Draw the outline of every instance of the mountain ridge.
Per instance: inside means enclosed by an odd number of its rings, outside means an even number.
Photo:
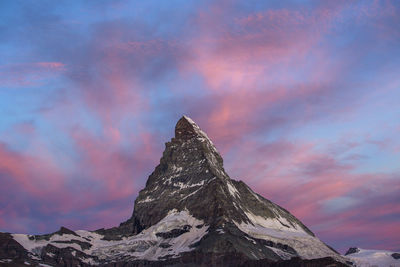
[[[57,265],[61,262],[72,265],[79,264],[84,266],[117,264],[123,266],[128,263],[134,266],[144,264],[202,264],[238,266],[242,263],[248,265],[261,263],[265,266],[275,266],[272,264],[294,261],[312,264],[328,261],[337,266],[345,266],[345,258],[318,239],[303,223],[285,209],[256,193],[242,181],[237,181],[230,178],[223,166],[223,159],[207,134],[189,117],[183,116],[176,124],[174,137],[165,144],[165,149],[159,163],[151,174],[135,201],[132,216],[117,227],[92,231],[73,231],[63,228],[52,234],[39,236],[15,234],[3,237],[17,247],[16,252],[22,249],[14,241],[26,250],[27,259]]]

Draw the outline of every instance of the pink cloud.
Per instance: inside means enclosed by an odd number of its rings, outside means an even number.
[[[389,236],[398,232],[398,222],[395,218],[400,212],[399,198],[397,193],[400,189],[400,184],[398,177],[386,174],[376,173],[358,173],[354,172],[355,165],[346,162],[342,162],[325,152],[317,152],[315,144],[305,143],[293,143],[286,141],[279,141],[263,145],[249,141],[233,152],[237,157],[230,157],[230,161],[226,163],[226,168],[233,178],[245,180],[257,192],[286,208],[308,225],[314,232],[324,240],[334,240],[337,248],[344,250],[349,246],[354,246],[369,240],[371,248],[375,246],[396,249],[400,244]],[[344,202],[336,201],[342,198]],[[389,245],[387,239],[391,240]]]
[[[303,65],[310,53],[317,54],[316,45],[329,28],[332,21],[340,15],[341,8],[331,9],[320,9],[310,12],[305,10],[295,11],[285,9],[271,10],[261,13],[253,14],[246,17],[234,19],[234,27],[224,23],[222,19],[224,12],[229,12],[229,8],[213,8],[211,13],[206,15],[200,12],[198,19],[200,30],[199,37],[190,41],[192,56],[186,63],[183,70],[196,71],[202,73],[209,87],[213,90],[223,90],[252,89],[262,81],[266,83],[276,81],[276,68],[293,68],[293,65]],[[209,27],[211,23],[219,27]],[[292,77],[285,77],[287,81]]]
[[[136,193],[139,189],[136,184],[138,178],[142,179],[145,177],[137,177],[138,172],[140,174],[147,170],[149,163],[155,161],[150,159],[156,158],[155,152],[159,150],[154,147],[153,135],[146,133],[141,133],[136,136],[136,141],[139,146],[133,151],[121,151],[117,149],[118,143],[113,136],[111,139],[103,138],[99,138],[89,133],[82,129],[77,129],[71,134],[74,140],[80,157],[77,171],[83,171],[88,183],[98,184],[103,192],[102,197],[103,201],[110,201],[121,198],[130,197]]]
[[[110,227],[116,225],[127,218],[132,211],[134,196],[139,190],[150,170],[155,166],[159,148],[155,149],[153,135],[143,132],[135,136],[138,146],[132,147],[132,151],[118,148],[121,139],[115,137],[117,130],[113,128],[114,134],[97,137],[82,129],[76,129],[72,136],[76,144],[77,159],[74,163],[74,168],[64,169],[56,164],[46,155],[48,151],[43,147],[40,155],[32,156],[11,150],[5,145],[0,146],[0,178],[2,182],[1,195],[2,208],[0,214],[7,214],[7,220],[0,216],[0,227],[9,231],[25,232],[29,229],[34,228],[41,231],[50,231],[42,225],[49,227],[57,227],[68,224],[81,228],[100,227],[101,225]],[[11,192],[22,197],[16,200],[10,196]],[[86,221],[88,216],[98,218],[96,221]],[[115,215],[111,218],[103,217],[111,212]],[[46,223],[41,222],[46,217],[52,219]],[[68,217],[72,211],[75,217]]]
[[[41,161],[38,157],[34,157],[14,152],[6,148],[3,144],[0,148],[0,170],[9,175],[25,190],[30,194],[34,195],[37,197],[41,197],[52,190],[57,190],[61,188],[63,184],[62,182],[63,178],[62,175],[57,168],[52,162],[47,162]],[[46,172],[46,176],[42,174]]]
[[[64,64],[60,62],[32,62],[34,63],[29,63],[9,64],[0,66],[0,86],[9,87],[13,87],[32,86],[41,85],[43,82],[56,76],[66,69]]]
[[[64,64],[60,62],[38,62],[33,65],[35,65],[40,67],[52,69],[56,69],[58,70],[63,69],[65,68],[65,64]]]

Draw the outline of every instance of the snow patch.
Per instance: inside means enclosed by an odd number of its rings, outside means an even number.
[[[280,217],[280,216],[276,218],[265,218],[261,216],[256,215],[250,212],[245,212],[246,215],[253,225],[257,228],[257,226],[261,226],[261,227],[266,229],[270,229],[274,231],[277,231],[277,237],[286,237],[289,235],[287,234],[294,235],[299,235],[301,236],[308,235],[299,225],[295,224],[295,226],[290,227],[291,223],[288,222],[286,218]]]
[[[400,265],[400,259],[396,260],[391,256],[394,252],[382,250],[375,250],[359,249],[359,252],[347,255],[346,257],[355,264],[356,267],[374,267],[372,266],[381,267],[385,267],[394,266],[399,267]]]
[[[192,184],[190,184],[181,182],[175,183],[172,185],[179,188],[182,189],[194,187],[205,185],[204,184],[205,181],[204,180],[198,183]]]
[[[180,200],[181,201],[195,194],[202,189],[201,187],[199,188],[193,192],[187,195]]]
[[[294,255],[291,254],[287,252],[281,250],[277,248],[271,247],[267,247],[270,249],[275,253],[282,259],[284,260],[288,260],[292,258]]]
[[[239,197],[239,193],[238,191],[233,184],[229,181],[227,183],[228,189],[231,195],[235,197]]]
[[[142,203],[151,202],[155,200],[155,199],[152,198],[148,196],[143,200],[138,201],[138,203]]]
[[[179,212],[175,209],[169,212],[166,217],[156,224],[134,236],[126,237],[121,240],[115,241],[103,240],[104,236],[96,233],[83,230],[74,231],[78,236],[67,234],[60,235],[55,234],[48,240],[30,240],[29,235],[19,234],[12,234],[13,238],[27,250],[32,253],[31,256],[38,259],[42,249],[48,244],[61,248],[67,247],[71,247],[90,256],[97,256],[100,260],[109,261],[113,261],[135,259],[158,260],[165,256],[177,257],[183,252],[189,251],[193,249],[191,245],[199,241],[208,232],[208,226],[205,226],[203,221],[191,216],[187,209]],[[175,229],[182,229],[188,225],[190,230],[176,237],[164,239],[163,237],[157,236],[157,233],[169,232]],[[58,243],[55,241],[70,241],[77,240],[90,243],[92,246],[88,249],[82,250],[78,244],[70,243]],[[95,262],[92,258],[81,258],[81,261],[92,265],[99,264],[99,262]],[[51,252],[46,254],[53,256]],[[198,229],[199,225],[204,225]],[[76,255],[74,250],[73,255]]]
[[[159,260],[159,258],[169,255],[175,257],[179,255],[180,253],[192,250],[189,245],[199,241],[206,233],[208,229],[208,226],[204,226],[200,228],[194,226],[204,224],[204,222],[193,217],[186,210],[178,212],[178,211],[174,209],[168,213],[168,215],[158,223],[143,231],[138,235],[126,238],[120,241],[109,241],[108,246],[101,246],[93,249],[93,255],[97,256],[101,259],[116,259],[118,253],[119,254],[128,255],[134,258],[150,260]],[[182,234],[175,238],[165,239],[156,235],[157,233],[168,232],[172,230],[181,228],[186,225],[191,226],[190,231]],[[160,246],[161,243],[166,243],[170,246],[166,248]]]
[[[254,192],[249,188],[251,190],[249,190],[254,197],[259,201],[263,203],[265,202]]]
[[[265,218],[249,212],[245,212],[251,223],[249,224],[243,222],[239,224],[236,221],[235,223],[239,229],[254,238],[268,240],[277,243],[285,244],[296,250],[300,257],[307,259],[312,259],[330,256],[340,260],[340,257],[329,248],[321,241],[317,238],[306,233],[300,226],[296,225],[293,227],[287,227],[281,224],[283,221],[286,225],[290,225],[285,218],[280,217],[276,218]],[[284,259],[287,255],[283,255],[282,253]]]

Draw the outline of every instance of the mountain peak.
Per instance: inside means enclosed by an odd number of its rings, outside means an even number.
[[[196,123],[190,118],[184,115],[180,118],[175,127],[175,138],[185,140],[189,139],[196,136],[202,136],[206,135],[204,133]]]
[[[207,265],[211,262],[225,266],[231,266],[251,260],[265,260],[266,266],[273,262],[283,262],[292,258],[310,259],[332,257],[332,261],[343,260],[338,254],[323,243],[300,221],[283,208],[257,194],[243,182],[231,179],[223,167],[223,160],[212,142],[196,123],[187,116],[183,116],[177,123],[175,129],[175,137],[168,141],[159,163],[147,180],[145,188],[141,190],[135,201],[133,213],[130,219],[113,228],[96,230],[95,232],[81,231],[74,232],[65,228],[50,235],[37,236],[0,234],[0,264],[2,260],[2,239],[4,244],[14,241],[14,247],[28,258],[28,254],[47,263],[59,266],[65,259],[78,260],[83,266],[104,265],[143,265],[153,262],[158,266],[186,262],[190,265]],[[227,261],[218,263],[222,255]],[[3,247],[10,251],[15,255],[14,250],[9,250],[7,245]],[[317,266],[327,266],[325,261]],[[57,261],[52,257],[57,255]]]
[[[165,253],[170,254],[168,248],[173,242],[181,243],[180,236],[192,236],[199,231],[204,231],[201,238],[191,243],[190,248],[205,253],[226,253],[230,251],[236,251],[252,259],[258,259],[267,258],[272,260],[287,259],[297,256],[308,258],[315,258],[329,256],[337,257],[337,254],[315,237],[311,231],[289,212],[252,191],[245,183],[231,179],[223,167],[223,159],[210,139],[193,120],[186,116],[182,116],[177,123],[175,129],[175,136],[166,146],[159,164],[149,177],[145,188],[141,190],[135,202],[133,214],[129,220],[121,225],[124,229],[130,229],[132,233],[138,235],[151,229],[161,227],[165,221],[172,221],[167,230],[159,234],[165,237],[170,244],[165,245]],[[172,241],[175,234],[179,234],[178,240]],[[182,221],[183,225],[179,228],[176,221]],[[193,218],[197,220],[195,225],[192,221]]]
[[[175,129],[175,136],[167,146],[172,144],[170,143],[178,143],[178,147],[182,143],[186,143],[181,151],[182,154],[192,153],[196,150],[201,153],[201,157],[205,157],[210,164],[211,167],[219,169],[223,169],[223,160],[221,156],[213,143],[206,133],[190,118],[187,116],[183,115],[176,124]]]

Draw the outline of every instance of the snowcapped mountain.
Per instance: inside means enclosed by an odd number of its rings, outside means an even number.
[[[382,250],[371,250],[356,248],[350,248],[345,254],[350,261],[357,267],[400,267],[400,252],[394,252]]]
[[[197,124],[184,115],[178,122],[175,129],[175,137],[167,143],[160,162],[148,179],[145,187],[135,201],[134,210],[130,219],[111,229],[101,229],[94,231],[74,231],[64,228],[55,233],[46,235],[0,234],[0,263],[37,264],[45,264],[53,266],[89,266],[93,265],[124,266],[139,266],[146,265],[163,266],[167,265],[268,266],[346,266],[346,259],[321,241],[302,223],[286,210],[254,192],[243,182],[230,179],[223,167],[223,160],[213,143]]]

